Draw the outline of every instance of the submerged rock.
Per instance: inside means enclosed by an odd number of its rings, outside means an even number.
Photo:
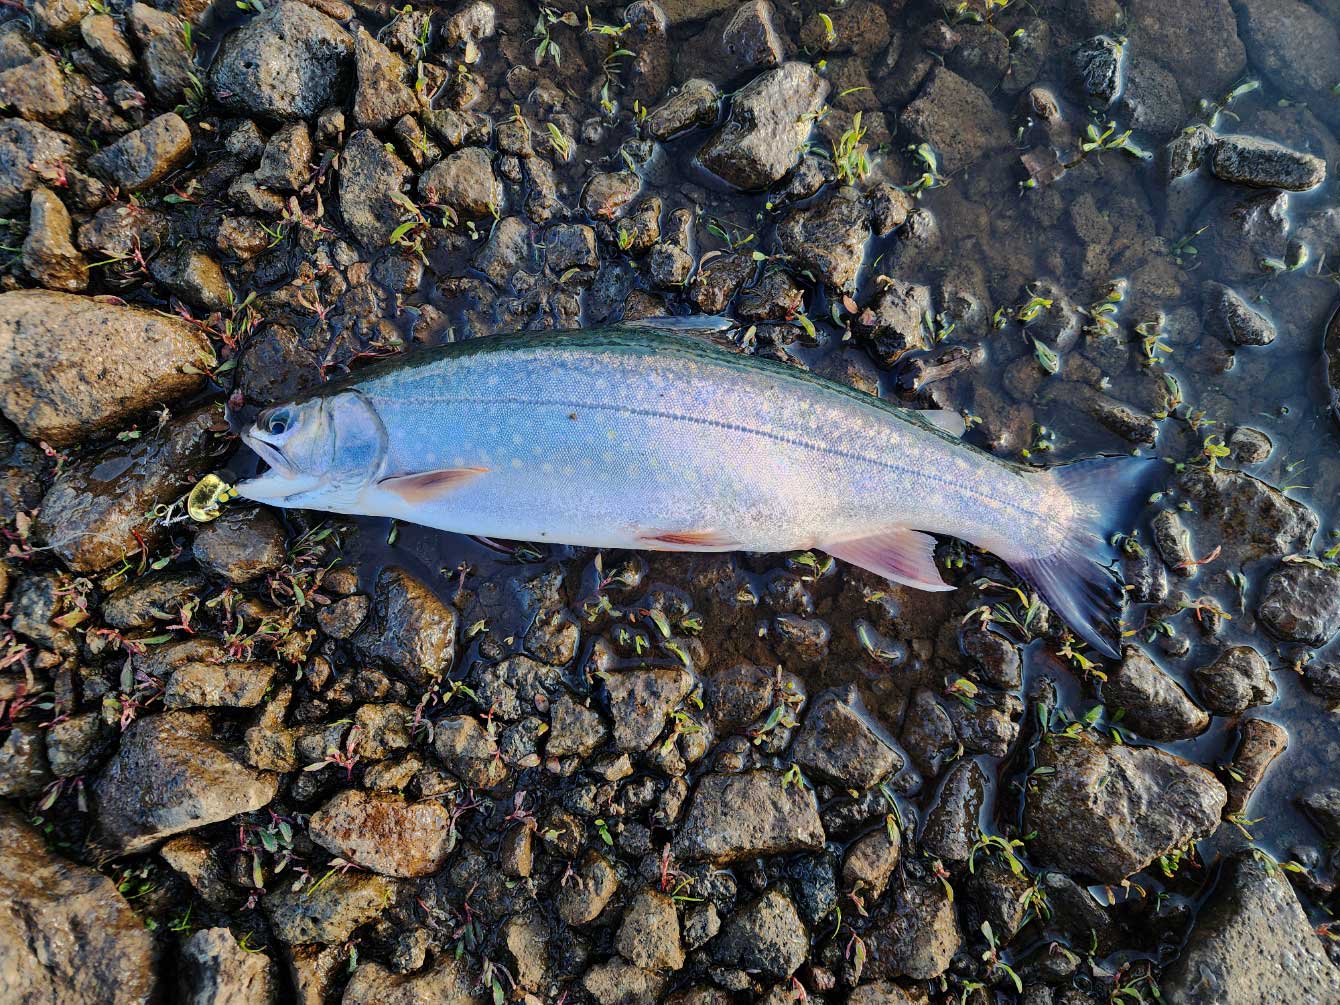
[[[61,447],[120,427],[136,414],[198,391],[205,381],[199,372],[188,371],[214,359],[208,340],[198,328],[180,319],[137,308],[116,306],[89,298],[50,291],[22,290],[0,293],[0,411],[17,426],[25,438]]]
[[[1112,37],[1100,35],[1080,43],[1071,54],[1072,68],[1077,84],[1085,97],[1106,106],[1113,102],[1122,89],[1123,44]]]
[[[1216,563],[1201,570],[1225,568],[1240,570],[1249,563],[1268,557],[1278,558],[1307,550],[1318,527],[1318,517],[1311,509],[1262,481],[1242,472],[1193,466],[1186,469],[1175,485],[1194,504],[1192,510],[1181,515],[1191,532],[1198,559],[1219,550]]]
[[[1336,108],[1334,85],[1340,78],[1340,34],[1332,20],[1312,6],[1298,0],[1239,0],[1242,36],[1253,63],[1282,94],[1305,103],[1318,115],[1333,126],[1340,122],[1340,109]],[[1153,5],[1158,0],[1146,0]]]
[[[942,66],[933,70],[917,98],[904,110],[902,124],[914,141],[928,143],[939,156],[942,171],[949,174],[956,173],[988,155],[1009,148],[1012,139],[1003,117],[994,107],[986,94],[970,82]]]
[[[1276,337],[1276,327],[1270,320],[1253,308],[1234,290],[1222,284],[1210,281],[1204,284],[1202,292],[1206,313],[1206,331],[1234,345],[1263,346],[1272,343]]]
[[[1326,176],[1326,161],[1320,157],[1291,149],[1273,141],[1251,136],[1221,134],[1211,152],[1209,163],[1211,171],[1222,180],[1258,188],[1276,188],[1294,191],[1305,191],[1322,183]]]
[[[1325,1005],[1340,999],[1340,970],[1332,963],[1283,872],[1264,863],[1253,851],[1242,851],[1224,865],[1212,894],[1199,912],[1185,948],[1159,980],[1164,999],[1182,1005],[1221,1005],[1225,1003],[1290,1003],[1294,1005]]]
[[[1207,707],[1217,715],[1237,715],[1254,706],[1268,704],[1274,700],[1277,690],[1270,673],[1269,665],[1257,650],[1249,646],[1235,646],[1223,651],[1208,665],[1193,671],[1198,688]]]
[[[1316,647],[1323,646],[1340,631],[1340,568],[1304,560],[1283,563],[1267,577],[1257,609],[1257,616],[1262,625],[1276,637],[1285,641]]]
[[[0,805],[0,981],[6,1002],[16,1005],[65,1005],[146,1005],[159,1000],[156,973],[158,952],[154,936],[121,896],[112,880],[85,866],[74,864],[49,851],[45,840],[16,809]]]
[[[1152,863],[1157,858],[1209,833],[1217,826],[1227,795],[1221,783],[1208,770],[1158,749],[1118,745],[1086,733],[1074,738],[1049,732],[1037,749],[1037,765],[1050,771],[1034,771],[1024,813],[1024,828],[1037,834],[1029,849],[1041,862],[1068,873],[1089,877],[1105,883],[1118,883]]]
[[[838,194],[824,202],[791,211],[777,226],[777,238],[783,249],[803,268],[810,268],[814,275],[832,289],[854,294],[870,233],[867,209],[857,199]]]
[[[829,84],[806,63],[789,62],[761,74],[735,95],[729,116],[722,129],[701,148],[699,158],[704,166],[729,183],[746,190],[762,189],[780,180],[799,163],[813,120],[829,91]]]

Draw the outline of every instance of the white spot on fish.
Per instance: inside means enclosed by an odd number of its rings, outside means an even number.
[[[511,459],[511,467],[515,469],[521,469],[523,465],[522,459],[515,457]]]

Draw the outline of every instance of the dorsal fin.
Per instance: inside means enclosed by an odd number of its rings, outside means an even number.
[[[819,545],[822,549],[832,556],[891,580],[920,590],[940,592],[955,589],[943,581],[935,564],[934,552],[936,544],[935,538],[922,532],[902,527],[894,527],[863,538]]]

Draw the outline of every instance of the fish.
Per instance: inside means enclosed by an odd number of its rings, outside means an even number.
[[[964,418],[954,411],[908,409],[788,364],[733,351],[703,336],[731,323],[695,317],[567,331],[485,336],[411,352],[328,383],[305,396],[263,409],[241,437],[269,468],[235,486],[240,497],[270,505],[393,519],[478,537],[611,549],[699,552],[822,552],[898,584],[925,591],[952,591],[936,566],[937,535],[958,538],[1001,558],[1095,651],[1117,658],[1124,592],[1109,539],[1115,521],[1138,493],[1156,461],[1124,454],[1041,469],[1013,463],[963,442]]]

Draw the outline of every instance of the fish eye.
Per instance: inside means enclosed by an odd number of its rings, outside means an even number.
[[[291,423],[291,412],[287,409],[282,409],[271,416],[266,423],[266,431],[271,435],[282,435],[289,427]]]

